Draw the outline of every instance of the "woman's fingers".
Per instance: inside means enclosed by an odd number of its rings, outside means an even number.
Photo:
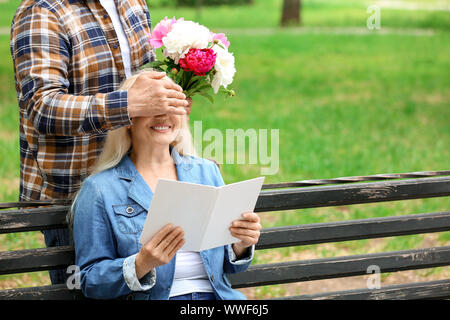
[[[252,237],[241,235],[236,235],[232,233],[233,237],[237,238],[242,241],[243,245],[246,247],[250,246],[257,243],[257,237],[256,239]]]
[[[177,228],[174,228],[165,236],[157,246],[156,249],[162,252],[166,252],[167,250],[167,246],[168,248],[171,244],[178,236],[183,235],[183,230],[179,227],[175,227]]]
[[[244,212],[242,215],[242,219],[247,221],[256,222],[260,223],[260,219],[259,217],[256,213],[252,212]]]
[[[231,226],[230,231],[234,237],[234,235],[242,236],[246,236],[254,238],[258,238],[260,234],[259,230],[255,230],[244,228],[238,228],[232,227]]]
[[[166,247],[162,248],[167,255],[171,256],[171,252],[178,246],[179,242],[183,240],[184,238],[184,233],[182,229],[180,228],[178,229],[182,231],[174,234],[176,236],[169,238]]]
[[[243,231],[238,232],[230,229],[230,232],[232,236],[240,240],[241,240],[241,245],[245,247],[248,247],[257,243],[259,239],[259,231],[257,234],[253,233],[252,232],[247,230],[242,232]]]
[[[167,224],[156,233],[152,238],[146,245],[147,245],[153,248],[158,246],[165,237],[172,231],[173,227],[173,225],[171,224]]]
[[[178,241],[171,251],[169,253],[169,257],[172,258],[176,253],[185,243],[185,239],[183,237],[182,239]]]
[[[262,228],[261,224],[258,222],[251,222],[244,220],[236,220],[232,223],[231,227],[236,228],[248,229],[255,230],[261,230]]]
[[[258,215],[252,212],[246,212],[242,214],[242,219],[236,220],[232,222],[230,229],[231,235],[241,240],[245,246],[249,246],[257,243],[260,235],[260,231],[262,227],[260,223],[260,219]]]

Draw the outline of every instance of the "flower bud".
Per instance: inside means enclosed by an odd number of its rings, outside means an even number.
[[[174,75],[177,75],[178,73],[177,67],[176,69],[175,67],[171,69],[171,73]]]

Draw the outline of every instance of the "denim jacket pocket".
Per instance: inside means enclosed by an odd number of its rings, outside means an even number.
[[[117,224],[120,231],[125,234],[139,234],[142,230],[142,226],[137,222],[138,216],[147,211],[139,205],[135,204],[126,204],[124,205],[113,205],[113,209],[114,211]]]

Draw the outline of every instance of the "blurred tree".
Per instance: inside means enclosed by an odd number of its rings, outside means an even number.
[[[281,26],[298,25],[300,25],[301,21],[300,17],[301,5],[301,0],[283,0],[282,16],[281,21]]]

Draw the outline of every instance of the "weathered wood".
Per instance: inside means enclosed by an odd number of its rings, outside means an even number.
[[[274,300],[356,300],[406,300],[429,299],[446,299],[450,298],[450,279],[426,282],[411,283],[388,286],[383,286],[379,289],[360,289],[341,291],[307,295],[291,296],[273,299]]]
[[[22,273],[62,268],[74,264],[74,249],[70,246],[58,246],[60,247],[43,248],[26,250],[10,251],[0,252],[0,274]]]
[[[353,240],[395,236],[425,233],[446,231],[450,230],[450,211],[444,212],[423,214],[399,216],[334,222],[332,223],[322,223],[263,229],[258,243],[255,249],[264,249],[324,243]]]
[[[444,280],[412,283],[388,286],[384,286],[379,289],[359,289],[308,295],[291,296],[275,298],[271,300],[387,300],[445,299],[450,298],[450,279]],[[38,287],[11,289],[0,291],[0,300],[78,300],[85,299],[80,290],[69,290],[64,284]]]
[[[80,290],[69,290],[65,284],[61,284],[59,285],[54,285],[37,287],[21,288],[15,289],[11,289],[0,291],[0,300],[78,300],[85,299]]]
[[[359,176],[351,176],[334,178],[326,179],[322,179],[302,180],[290,182],[285,182],[269,184],[264,184],[261,189],[269,189],[288,188],[297,187],[314,186],[334,184],[344,184],[374,181],[388,180],[401,179],[420,178],[429,177],[446,176],[450,176],[450,170],[443,170],[441,171],[420,171],[404,173],[389,173],[369,175]]]
[[[450,177],[411,179],[407,180],[355,184],[350,186],[346,185],[301,188],[270,191],[261,191],[256,205],[255,212],[273,211],[293,209],[346,205],[375,202],[446,196],[450,196]],[[6,210],[0,212],[0,233],[17,232],[22,232],[56,228],[60,228],[64,222],[70,206],[55,206],[51,207],[32,209]]]
[[[47,200],[23,201],[16,202],[0,203],[0,209],[16,208],[37,207],[41,206],[60,205],[70,205],[72,201],[71,200],[63,199],[49,199]]]
[[[381,272],[389,272],[427,268],[450,265],[450,246],[448,247],[439,247],[415,250],[381,253],[365,255],[358,255],[342,257],[268,264],[251,266],[247,271],[240,273],[230,275],[229,278],[234,288],[238,288],[306,281],[362,275],[367,274],[367,268],[372,265],[378,266]]]
[[[382,272],[389,272],[445,266],[450,265],[450,247],[432,248],[332,258],[251,266],[246,272],[229,276],[231,283],[236,288],[334,278],[367,274],[367,266],[377,265]],[[446,196],[450,196],[450,177],[426,178],[366,183],[359,183],[303,188],[262,191],[258,199],[255,211],[260,212],[332,206]],[[256,249],[263,249],[279,247],[413,234],[445,231],[450,229],[450,211],[424,214],[389,217],[264,229]],[[0,233],[22,232],[66,227],[66,216],[70,202],[55,202],[54,206],[26,209],[27,205],[42,206],[42,202],[20,204],[22,209],[0,211]],[[364,289],[305,296],[286,297],[290,299],[404,299],[449,298],[450,279],[442,282],[399,285],[372,290]],[[0,252],[0,274],[18,273],[63,268],[74,263],[74,249],[69,246],[5,252]],[[65,285],[25,288],[0,291],[0,299],[83,299],[81,292],[68,290]],[[4,204],[0,204],[0,209],[5,208]]]
[[[434,178],[411,179],[394,181],[367,183],[359,183],[350,185],[345,185],[313,187],[267,191],[261,191],[256,205],[255,212],[260,212],[284,210],[345,205],[368,203],[436,197],[450,196],[450,177],[438,177]]]
[[[384,300],[437,299],[445,299],[450,298],[450,280],[441,280],[437,281],[423,282],[388,286],[377,289],[358,289],[309,295],[291,296],[272,299],[273,300]],[[80,290],[70,290],[64,285],[48,286],[25,288],[12,289],[0,291],[0,300],[76,300],[85,299]]]
[[[303,245],[370,238],[445,231],[450,229],[450,212],[435,213],[379,218],[338,222],[263,229],[260,240],[255,249],[263,249],[299,245]],[[74,249],[70,247],[57,247],[7,252],[0,252],[0,273],[15,273],[55,268],[68,265],[73,261]]]
[[[70,208],[69,206],[54,206],[52,207],[27,209],[11,210],[0,212],[0,233],[25,232],[50,229],[59,228],[67,228],[66,216]]]

